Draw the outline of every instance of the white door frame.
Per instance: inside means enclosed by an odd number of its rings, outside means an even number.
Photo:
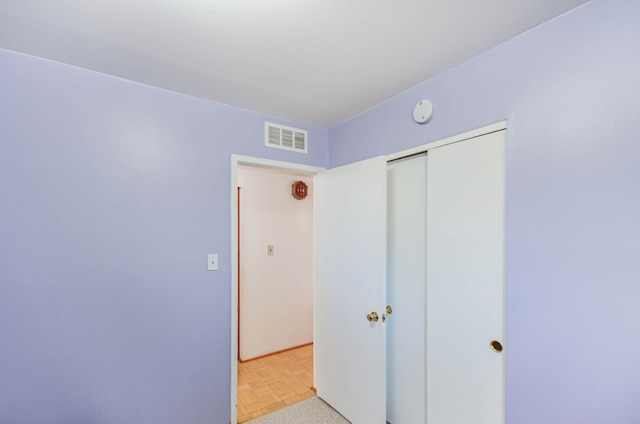
[[[231,415],[231,424],[237,424],[237,418],[238,358],[238,264],[238,189],[238,166],[248,166],[258,168],[275,169],[310,175],[323,171],[325,168],[253,157],[231,154],[231,203],[230,207],[231,229],[231,359],[231,403],[230,407]]]
[[[231,424],[237,424],[237,390],[238,382],[237,375],[238,341],[237,337],[238,325],[238,275],[237,271],[238,261],[237,253],[238,245],[238,210],[237,203],[238,199],[237,180],[238,166],[245,166],[272,169],[276,169],[313,175],[326,169],[325,168],[255,157],[231,154],[231,203],[230,208],[231,230],[231,353],[230,361],[231,369],[231,382],[230,386],[231,396],[230,408],[231,414]],[[504,120],[499,122],[432,142],[387,155],[386,160],[390,161],[422,153],[434,148],[463,141],[490,133],[506,129],[508,121]]]

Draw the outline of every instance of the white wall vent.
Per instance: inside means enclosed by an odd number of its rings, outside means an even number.
[[[308,153],[308,132],[304,130],[294,128],[280,125],[268,122],[265,122],[265,145],[269,147],[294,151],[302,153]]]

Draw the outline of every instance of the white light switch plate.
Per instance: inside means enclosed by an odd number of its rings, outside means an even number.
[[[214,270],[218,270],[218,254],[208,254],[208,270],[210,271]]]

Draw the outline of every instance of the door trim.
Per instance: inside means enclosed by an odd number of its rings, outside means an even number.
[[[238,243],[238,180],[238,166],[245,166],[269,169],[276,169],[309,175],[313,175],[325,170],[325,168],[299,164],[241,155],[231,154],[231,185],[230,189],[231,197],[230,207],[231,227],[231,338],[231,380],[230,389],[231,393],[230,406],[231,416],[230,424],[237,424],[237,392],[238,380],[237,376],[238,346]]]

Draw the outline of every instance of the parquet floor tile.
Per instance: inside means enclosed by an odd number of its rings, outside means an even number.
[[[254,418],[264,415],[309,398],[315,395],[311,388],[313,384],[313,345],[302,346],[302,347],[246,362],[238,362],[238,422],[242,423]]]

